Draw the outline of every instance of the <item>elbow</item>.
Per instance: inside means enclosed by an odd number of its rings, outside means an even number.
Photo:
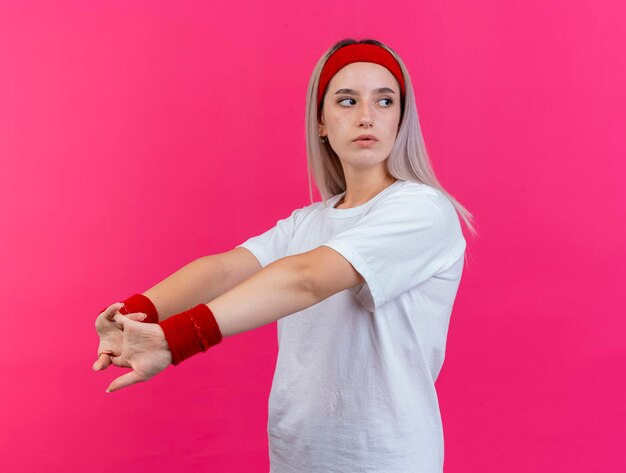
[[[307,290],[313,294],[320,301],[342,291],[353,288],[366,282],[362,276],[343,255],[331,248],[326,246],[321,246],[313,250],[294,256],[297,261],[301,275],[302,283]]]
[[[318,298],[319,294],[319,286],[316,282],[316,276],[312,267],[306,259],[299,257],[302,255],[294,255],[284,258],[285,262],[289,264],[293,275],[293,279],[299,291],[308,293]]]

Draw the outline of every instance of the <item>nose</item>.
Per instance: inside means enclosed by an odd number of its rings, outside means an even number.
[[[368,127],[372,126],[372,116],[370,106],[367,101],[363,100],[361,104],[359,111],[360,121],[359,126],[364,126]]]

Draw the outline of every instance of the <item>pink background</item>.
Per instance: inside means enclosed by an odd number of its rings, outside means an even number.
[[[105,395],[107,385],[126,370],[91,371],[98,344],[93,322],[100,308],[147,289],[197,257],[229,250],[309,202],[304,141],[305,91],[313,66],[326,48],[343,37],[372,37],[387,43],[402,56],[411,74],[426,143],[440,181],[475,215],[480,235],[476,240],[465,230],[469,256],[452,317],[444,366],[437,383],[445,431],[445,472],[624,472],[626,328],[623,306],[626,222],[625,147],[626,111],[625,7],[619,0],[504,2],[500,0],[320,2],[118,2],[3,1],[0,6],[0,283],[3,306],[0,336],[0,469],[9,472],[207,472],[268,472],[267,401],[277,354],[276,323],[237,336],[147,382]]]

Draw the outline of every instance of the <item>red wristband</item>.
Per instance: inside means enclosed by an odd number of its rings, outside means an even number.
[[[163,330],[172,355],[172,364],[177,365],[186,359],[198,353],[207,351],[211,347],[222,341],[222,334],[215,318],[212,312],[206,304],[199,304],[193,308],[159,322],[159,324]]]
[[[140,322],[147,323],[159,323],[159,318],[157,309],[149,298],[142,294],[136,294],[123,301],[124,306],[118,311],[122,314],[126,315],[132,313],[146,313],[147,317]],[[100,312],[104,312],[105,309]]]

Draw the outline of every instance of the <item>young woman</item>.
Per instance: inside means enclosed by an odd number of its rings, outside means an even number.
[[[311,171],[324,200],[295,210],[266,232],[247,240],[230,252],[197,259],[151,289],[105,309],[95,323],[101,339],[95,371],[112,364],[134,369],[112,382],[108,392],[146,380],[169,366],[210,348],[225,338],[278,320],[279,353],[269,400],[268,435],[272,473],[313,472],[441,472],[443,467],[443,435],[435,382],[443,364],[448,324],[462,273],[466,245],[457,211],[473,233],[470,213],[439,185],[432,171],[422,138],[410,77],[401,59],[389,48],[376,40],[345,40],[333,45],[318,61],[309,84],[307,102],[307,148],[310,180]]]

